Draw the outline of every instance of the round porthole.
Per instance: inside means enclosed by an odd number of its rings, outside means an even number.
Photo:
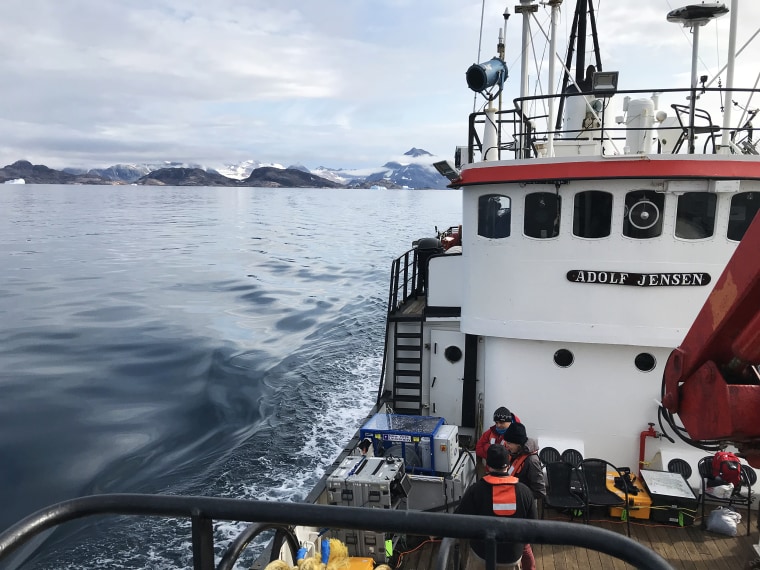
[[[650,372],[655,369],[656,363],[656,359],[652,354],[648,353],[639,353],[635,358],[634,362],[636,367],[639,371],[646,372]]]
[[[454,363],[460,361],[463,355],[460,348],[452,345],[447,347],[444,352],[444,356],[449,362]]]
[[[574,357],[572,352],[566,349],[560,349],[554,353],[554,361],[556,365],[563,368],[568,367],[572,365],[574,361]]]

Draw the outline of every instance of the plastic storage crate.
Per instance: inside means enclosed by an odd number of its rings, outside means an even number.
[[[629,493],[628,498],[629,503],[627,510],[631,518],[642,519],[649,519],[651,514],[651,509],[652,501],[644,486],[640,477],[635,477],[634,481],[634,485],[638,492],[635,494]],[[618,473],[607,471],[607,489],[624,499],[625,495],[624,491],[615,486],[615,479]],[[620,518],[622,519],[623,511],[622,507],[611,507],[609,512],[611,517]]]
[[[328,503],[334,505],[369,508],[398,509],[403,498],[409,493],[411,483],[405,473],[403,460],[399,458],[348,456],[328,477],[326,486]],[[355,557],[368,557],[379,563],[387,562],[386,545],[386,533],[349,529],[335,529],[330,533],[347,545],[349,555]]]
[[[397,507],[399,500],[408,493],[410,484],[405,473],[403,459],[395,458],[348,456],[341,464],[327,479],[327,497],[330,504],[347,506],[392,509]]]
[[[698,499],[694,492],[682,475],[665,471],[647,470],[641,469],[641,476],[651,498],[651,520],[682,526],[688,526],[693,524],[697,509]]]

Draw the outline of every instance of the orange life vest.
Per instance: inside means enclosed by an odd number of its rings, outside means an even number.
[[[482,478],[492,486],[492,508],[495,515],[500,516],[512,516],[516,513],[517,507],[516,491],[515,486],[518,482],[517,478],[511,476],[503,477],[498,477],[491,475],[487,475]]]
[[[511,475],[515,476],[519,474],[528,456],[537,454],[537,452],[532,452],[520,455],[512,461],[507,472]]]

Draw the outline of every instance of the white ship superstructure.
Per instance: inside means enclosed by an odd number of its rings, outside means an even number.
[[[396,295],[391,301],[385,387],[390,409],[396,412],[440,416],[459,425],[460,435],[476,439],[497,407],[504,405],[517,413],[541,446],[578,449],[586,456],[601,457],[636,470],[643,463],[663,467],[671,456],[700,458],[703,452],[653,434],[649,424],[661,426],[659,412],[663,371],[669,354],[680,344],[760,206],[760,168],[751,121],[757,111],[734,114],[735,124],[712,119],[709,111],[728,98],[742,99],[746,110],[754,89],[731,86],[724,89],[706,88],[694,74],[691,89],[618,91],[618,73],[603,71],[598,53],[592,67],[579,60],[575,80],[566,73],[560,93],[532,97],[525,92],[507,112],[496,108],[508,72],[499,57],[471,67],[467,74],[468,85],[486,99],[483,110],[470,116],[469,145],[458,149],[457,163],[438,166],[464,194],[462,226],[449,228],[441,241],[421,239],[413,253],[420,281],[402,290],[405,258],[397,262]],[[672,11],[667,18],[693,30],[696,55],[697,30],[728,11],[720,4],[703,4]],[[520,6],[528,36],[536,3],[522,2]]]

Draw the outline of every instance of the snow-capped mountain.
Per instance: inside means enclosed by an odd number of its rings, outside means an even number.
[[[413,147],[395,160],[386,162],[382,167],[358,170],[333,169],[322,166],[310,172],[321,177],[349,186],[364,187],[377,186],[409,188],[424,188],[441,189],[446,188],[449,181],[438,173],[432,165],[439,158],[427,151]]]
[[[74,168],[64,168],[63,172],[76,175],[81,175],[85,174],[90,175],[100,176],[108,180],[127,182],[131,183],[148,174],[151,172],[165,168],[198,168],[208,170],[201,165],[193,163],[182,163],[174,161],[163,161],[163,162],[144,164],[118,164],[110,166],[106,168],[80,169]]]
[[[287,167],[309,173],[339,184],[354,187],[385,186],[391,188],[445,188],[449,181],[440,175],[431,165],[439,159],[425,150],[414,147],[403,154],[379,167],[360,169],[333,168],[322,166],[310,169],[300,164],[294,164]],[[215,170],[222,175],[239,180],[246,179],[255,168],[270,167],[282,169],[286,167],[276,163],[265,163],[255,160],[247,160],[237,164],[227,164]]]
[[[221,175],[238,180],[242,180],[248,178],[255,169],[263,167],[270,167],[284,169],[283,165],[276,163],[264,163],[253,159],[234,164],[226,164],[219,168],[214,169]]]
[[[329,168],[322,166],[310,169],[300,164],[294,164],[287,167],[277,163],[266,163],[253,159],[246,160],[239,163],[229,163],[217,168],[211,168],[196,164],[187,164],[175,162],[165,162],[146,164],[118,164],[105,168],[89,169],[91,170],[67,168],[63,171],[75,175],[87,174],[100,176],[108,180],[132,183],[158,170],[169,168],[199,169],[210,173],[219,174],[229,179],[241,181],[249,179],[255,170],[266,167],[283,170],[298,170],[344,186],[360,188],[368,188],[374,186],[383,186],[389,188],[406,188],[415,189],[430,188],[439,189],[446,188],[448,180],[436,172],[432,164],[439,159],[423,149],[412,148],[402,155],[398,156],[379,167],[360,169]]]
[[[331,181],[341,184],[348,184],[353,181],[358,179],[363,180],[367,174],[355,174],[354,171],[340,169],[336,169],[320,166],[310,170],[311,173]]]
[[[434,158],[434,155],[422,149],[417,149],[415,146],[408,151],[403,155],[416,158],[423,157],[429,157]]]
[[[390,162],[383,165],[384,170],[366,177],[364,181],[374,183],[378,185],[383,185],[383,182],[389,182],[396,186],[412,188],[444,188],[449,181],[438,173],[432,165],[414,164],[402,164],[395,162]]]

